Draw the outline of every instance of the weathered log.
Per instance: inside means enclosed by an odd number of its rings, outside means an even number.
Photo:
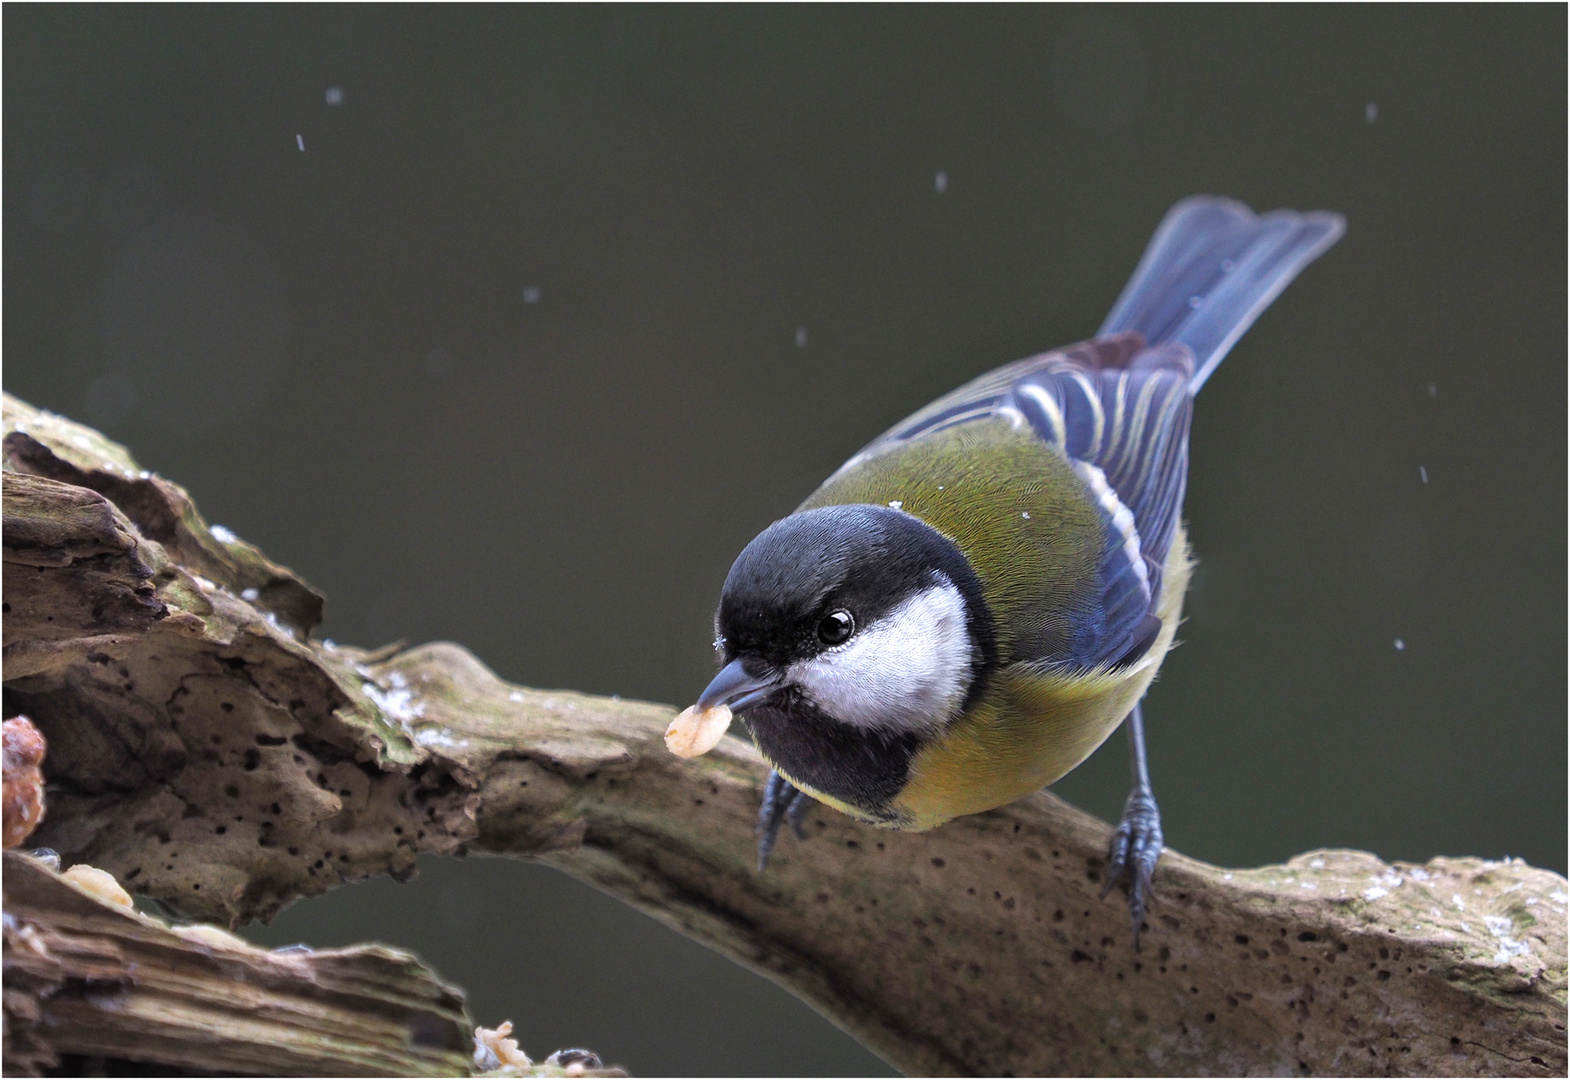
[[[1257,1072],[1547,1075],[1566,1072],[1566,880],[1522,863],[1456,859],[1388,866],[1366,853],[1321,850],[1276,867],[1228,872],[1167,851],[1142,953],[1132,951],[1122,903],[1098,898],[1109,827],[1046,794],[918,836],[878,832],[821,809],[808,816],[809,842],[782,842],[766,876],[755,872],[752,827],[765,769],[749,745],[730,737],[703,760],[675,759],[661,745],[669,707],[507,685],[455,644],[367,652],[309,638],[321,601],[300,579],[225,532],[215,537],[179,487],[140,471],[124,450],[89,430],[5,399],[5,673],[8,709],[26,712],[50,739],[48,818],[32,841],[111,871],[129,887],[191,914],[235,925],[352,878],[412,872],[416,853],[465,851],[547,859],[787,986],[907,1073]]]
[[[115,1061],[155,1062],[175,1070],[221,1074],[398,1076],[459,1075],[469,1067],[473,1046],[460,992],[440,982],[411,955],[378,946],[268,952],[211,926],[176,928],[88,895],[23,854],[5,853],[4,992],[7,1073],[32,1075],[61,1065],[60,1052]]]

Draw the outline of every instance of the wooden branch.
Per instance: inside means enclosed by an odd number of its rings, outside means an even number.
[[[140,472],[124,451],[92,431],[5,399],[5,672],[8,707],[26,712],[50,739],[48,819],[33,838],[188,913],[228,923],[269,916],[290,900],[376,873],[411,874],[416,853],[466,851],[547,859],[787,986],[908,1073],[1120,1073],[1563,1074],[1566,1069],[1566,880],[1522,863],[1456,859],[1389,866],[1359,851],[1314,851],[1279,867],[1230,872],[1166,852],[1143,953],[1132,952],[1122,903],[1098,899],[1108,827],[1047,794],[920,835],[877,832],[821,808],[808,816],[809,841],[783,840],[766,876],[755,872],[752,825],[765,768],[748,745],[729,737],[705,759],[677,760],[661,746],[668,707],[510,686],[451,643],[373,654],[307,638],[320,602],[304,583],[241,541],[213,536],[181,489]]]
[[[460,992],[441,983],[411,955],[373,945],[345,949],[267,952],[212,926],[171,929],[155,919],[97,900],[24,855],[5,853],[4,986],[7,1073],[34,1075],[60,1065],[59,1051],[117,1061],[151,1062],[201,1073],[269,1075],[460,1076],[469,1066],[473,1044]]]

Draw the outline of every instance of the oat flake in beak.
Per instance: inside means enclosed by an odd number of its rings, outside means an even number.
[[[696,706],[688,707],[672,721],[664,736],[667,748],[675,755],[686,758],[700,756],[711,750],[719,741],[729,727],[732,717],[731,709],[722,703],[705,710],[698,710]]]

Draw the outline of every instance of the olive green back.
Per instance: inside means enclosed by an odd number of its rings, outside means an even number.
[[[849,465],[825,482],[799,509],[848,504],[893,505],[923,520],[954,542],[976,571],[996,621],[1000,662],[1052,659],[1065,647],[1074,617],[1092,610],[1097,601],[1097,569],[1105,539],[1094,499],[1060,451],[1036,438],[1029,428],[994,417],[926,434]]]

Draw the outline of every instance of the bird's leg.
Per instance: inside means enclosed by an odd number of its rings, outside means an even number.
[[[1121,821],[1114,832],[1109,849],[1107,874],[1101,893],[1104,898],[1116,884],[1126,879],[1128,906],[1132,922],[1135,951],[1139,946],[1139,937],[1147,907],[1153,900],[1152,876],[1164,844],[1159,812],[1149,780],[1141,705],[1137,703],[1125,722],[1129,738],[1132,789],[1127,799]]]
[[[799,840],[807,838],[801,822],[811,802],[810,798],[784,778],[779,772],[771,770],[766,785],[756,829],[758,837],[758,867],[760,874],[765,870],[782,822],[789,824],[792,831]]]

